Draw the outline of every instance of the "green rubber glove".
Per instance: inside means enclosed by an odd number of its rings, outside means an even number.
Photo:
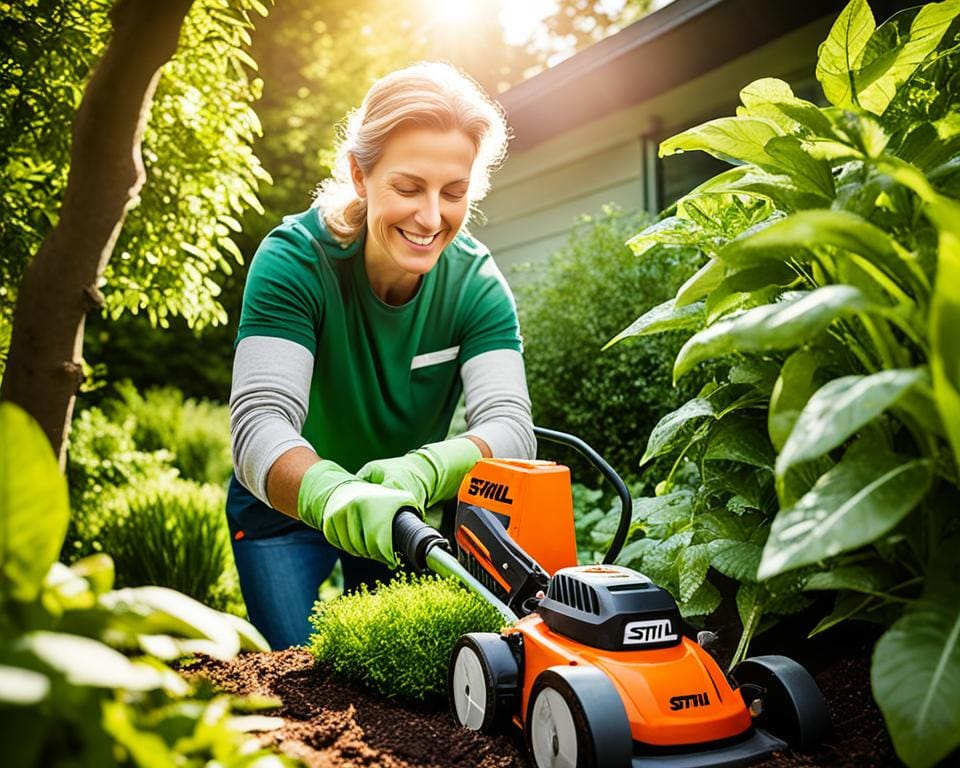
[[[362,481],[331,460],[321,460],[306,471],[301,482],[298,498],[298,514],[303,522],[321,531],[331,545],[350,554],[380,561],[392,567],[397,566],[397,557],[393,550],[392,525],[397,512],[404,508],[410,508],[422,515],[422,507],[414,496],[402,490]]]
[[[426,445],[403,456],[372,461],[363,466],[356,474],[360,479],[386,487],[406,491],[416,499],[421,509],[425,509],[454,496],[464,476],[482,457],[481,451],[474,442],[464,437]]]

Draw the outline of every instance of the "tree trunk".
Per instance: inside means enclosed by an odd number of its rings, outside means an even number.
[[[194,0],[119,0],[112,11],[113,35],[88,84],[74,122],[70,171],[57,226],[48,234],[23,276],[14,313],[11,343],[0,399],[16,402],[37,420],[50,441],[63,467],[65,460],[65,443],[77,391],[83,379],[81,358],[85,313],[104,302],[97,286],[110,257],[127,212],[146,179],[139,147],[161,66],[175,53],[182,23]]]

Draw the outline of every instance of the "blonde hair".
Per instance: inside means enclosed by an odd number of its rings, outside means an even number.
[[[477,82],[447,63],[422,62],[386,75],[372,85],[359,108],[350,112],[340,130],[332,176],[319,184],[314,205],[321,209],[328,231],[341,243],[348,244],[357,239],[366,224],[366,202],[357,196],[351,177],[349,159],[351,154],[364,174],[370,172],[380,158],[392,132],[399,127],[412,125],[441,131],[460,130],[469,137],[476,149],[468,192],[471,207],[486,195],[490,186],[490,175],[503,161],[509,136],[502,108],[487,96]]]

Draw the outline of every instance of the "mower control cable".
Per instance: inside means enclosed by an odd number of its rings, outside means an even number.
[[[498,610],[508,624],[513,625],[519,620],[519,616],[468,572],[448,550],[449,543],[438,531],[422,521],[417,513],[409,509],[401,509],[393,520],[393,533],[394,549],[401,554],[408,564],[419,571],[428,569],[441,576],[455,578]]]
[[[607,552],[603,559],[603,564],[613,564],[619,555],[626,540],[631,522],[633,505],[630,493],[625,483],[619,475],[603,458],[600,454],[580,438],[570,434],[541,427],[534,426],[534,432],[537,437],[547,441],[573,448],[585,458],[614,486],[621,503],[621,514],[618,527]]]

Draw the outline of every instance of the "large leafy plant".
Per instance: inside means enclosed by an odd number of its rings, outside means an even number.
[[[192,687],[163,662],[200,652],[228,660],[242,649],[269,650],[263,638],[244,620],[214,611],[174,590],[157,587],[113,590],[113,562],[104,553],[88,557],[68,567],[56,561],[70,516],[66,484],[45,436],[27,414],[11,403],[0,403],[0,596],[0,733],[3,739],[5,765],[27,768],[31,766],[220,766],[271,768],[292,764],[284,758],[257,749],[243,731],[275,726],[274,718],[236,716],[235,711],[276,705],[273,701],[237,700]]]
[[[745,627],[738,657],[765,616],[800,606],[803,591],[836,590],[835,609],[814,631],[854,617],[890,626],[875,648],[871,681],[900,757],[911,766],[931,766],[960,745],[960,573],[955,556],[960,448],[960,233],[960,85],[957,0],[933,3],[898,13],[878,28],[865,0],[851,0],[820,48],[817,74],[829,106],[823,107],[796,97],[786,82],[763,78],[743,88],[738,114],[693,128],[662,143],[661,156],[698,149],[735,164],[682,198],[666,216],[630,241],[639,255],[655,247],[698,247],[709,260],[669,301],[644,314],[614,340],[680,329],[691,334],[675,359],[674,378],[681,379],[706,360],[728,361],[728,376],[661,420],[650,436],[643,461],[669,455],[678,471],[692,463],[695,480],[685,485],[671,471],[654,499],[641,500],[635,513],[635,532],[646,536],[625,547],[623,559],[665,570],[683,601],[715,591],[708,580],[713,569],[740,581],[736,602]]]

